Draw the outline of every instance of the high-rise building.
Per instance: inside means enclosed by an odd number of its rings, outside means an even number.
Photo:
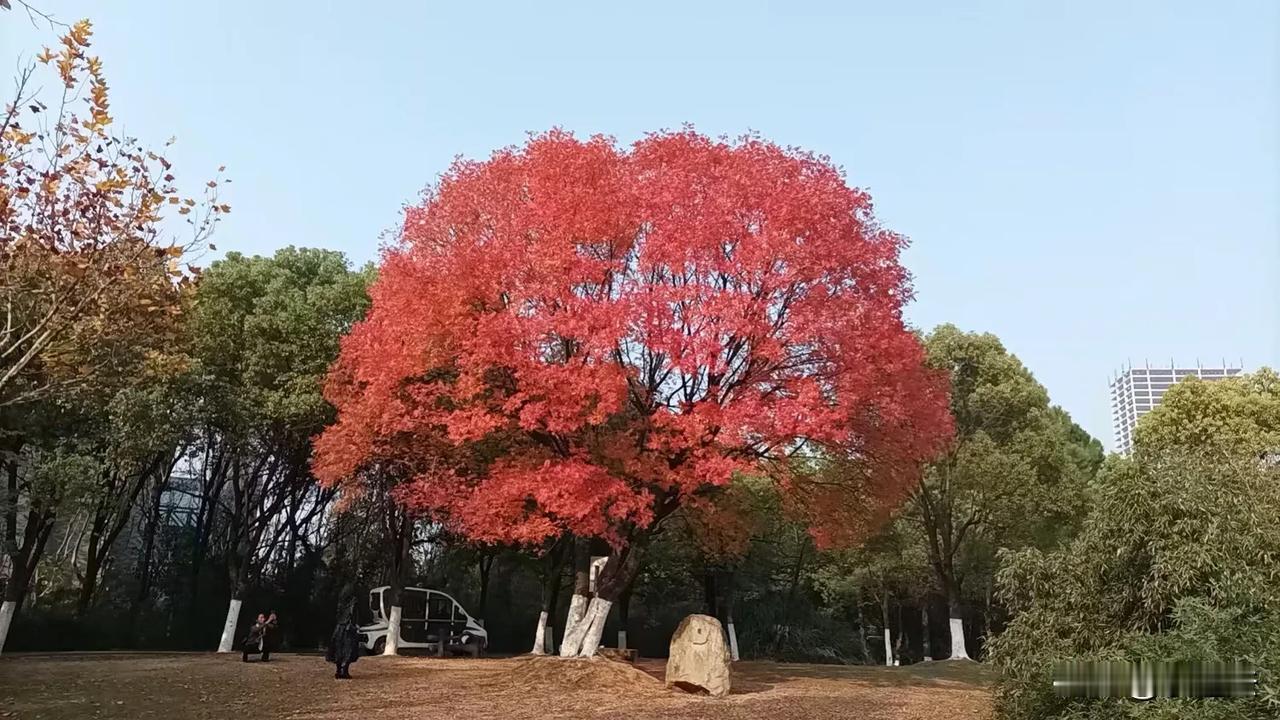
[[[1195,377],[1205,380],[1217,380],[1238,375],[1243,371],[1240,366],[1230,367],[1225,362],[1220,366],[1207,368],[1198,365],[1194,368],[1162,367],[1152,367],[1149,363],[1142,367],[1129,366],[1113,378],[1110,383],[1112,413],[1116,450],[1126,456],[1131,452],[1133,444],[1133,432],[1139,418],[1159,405],[1167,389],[1180,380],[1190,377]]]

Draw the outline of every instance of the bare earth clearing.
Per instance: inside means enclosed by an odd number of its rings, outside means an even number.
[[[434,718],[536,720],[548,718],[710,718],[910,720],[941,717],[986,720],[990,714],[990,698],[983,668],[972,664],[934,663],[899,668],[859,667],[745,662],[735,663],[732,695],[722,699],[692,696],[662,687],[663,660],[642,660],[635,666],[610,660],[561,660],[557,658],[487,658],[483,659],[363,658],[353,666],[354,680],[334,681],[333,667],[314,655],[279,655],[266,664],[241,662],[237,654],[97,654],[6,656],[0,660],[0,717],[49,720],[100,718],[135,719],[291,718],[325,720]]]

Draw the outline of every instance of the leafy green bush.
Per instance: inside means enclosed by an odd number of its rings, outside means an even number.
[[[1111,458],[1100,479],[1095,505],[1080,535],[1064,549],[1046,554],[1033,549],[1005,555],[998,578],[999,594],[1015,617],[1006,631],[992,642],[992,659],[1002,674],[995,694],[999,714],[1007,720],[1203,720],[1257,720],[1280,717],[1280,611],[1280,474],[1249,457],[1234,460],[1173,452],[1136,461]],[[1051,663],[1061,659],[1098,660],[1244,660],[1260,669],[1260,694],[1252,699],[1158,699],[1151,701],[1057,699],[1051,685]]]

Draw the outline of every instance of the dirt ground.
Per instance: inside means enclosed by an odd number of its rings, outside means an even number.
[[[558,658],[363,658],[352,667],[353,680],[334,681],[333,668],[316,655],[277,655],[268,663],[241,663],[239,656],[204,654],[106,654],[8,655],[0,659],[0,717],[37,720],[148,719],[280,718],[325,720],[457,718],[461,720],[575,718],[747,718],[767,720],[857,718],[866,720],[956,718],[988,719],[991,702],[983,667],[940,662],[896,668],[736,662],[731,695],[720,699],[689,695],[663,686],[663,660],[640,660],[635,666],[612,660],[562,660]]]

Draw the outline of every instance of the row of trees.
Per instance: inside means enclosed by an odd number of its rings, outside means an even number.
[[[550,133],[483,163],[460,163],[407,219],[403,242],[388,252],[376,285],[372,268],[353,270],[337,252],[286,249],[267,259],[230,255],[203,273],[191,265],[228,206],[218,201],[219,179],[208,182],[203,200],[182,198],[167,159],[112,133],[101,63],[88,54],[90,27],[81,22],[39,60],[53,67],[67,93],[54,109],[26,92],[36,68],[23,73],[4,127],[4,337],[5,597],[0,628],[33,596],[28,647],[49,643],[48,623],[69,623],[59,635],[90,644],[205,646],[219,601],[226,605],[218,647],[230,648],[246,600],[290,606],[296,640],[309,643],[339,599],[381,580],[398,589],[425,575],[486,607],[494,567],[529,584],[531,601],[506,600],[511,612],[539,612],[529,645],[591,655],[616,603],[625,629],[633,594],[647,617],[661,615],[664,590],[693,580],[691,605],[733,620],[735,604],[749,618],[780,592],[782,615],[744,627],[746,651],[868,659],[866,631],[907,634],[888,609],[953,619],[955,655],[992,622],[990,580],[996,547],[1052,543],[1100,453],[994,338],[943,327],[921,341],[900,320],[910,290],[896,257],[904,241],[875,224],[866,195],[850,189],[827,161],[751,138],[728,144],[685,132],[652,136],[625,152],[609,141]],[[803,628],[835,622],[862,639],[839,649],[792,640]],[[607,556],[592,593],[590,559]],[[186,240],[173,240],[174,220],[189,227]],[[912,630],[927,645],[932,622]]]

